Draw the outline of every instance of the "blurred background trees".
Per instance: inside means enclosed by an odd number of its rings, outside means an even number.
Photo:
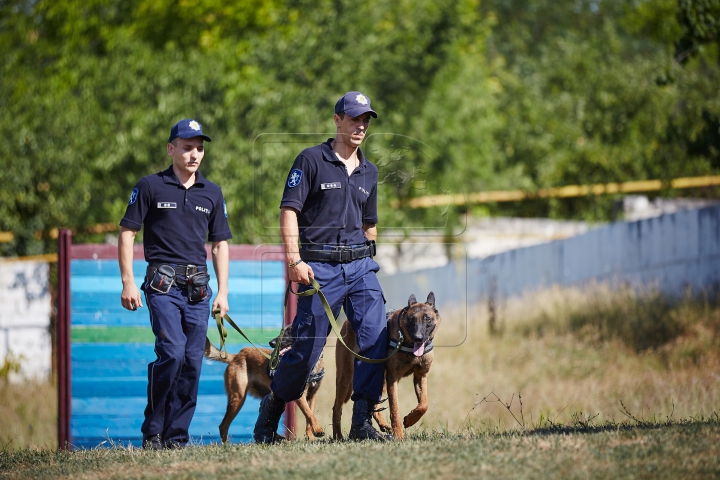
[[[279,199],[289,166],[302,147],[324,140],[333,133],[332,110],[336,99],[350,89],[368,93],[381,117],[372,125],[365,153],[382,167],[381,227],[420,225],[452,229],[465,209],[457,207],[422,210],[399,208],[395,202],[419,195],[505,189],[533,190],[553,186],[720,174],[720,97],[718,93],[720,8],[717,0],[624,0],[557,2],[546,0],[424,0],[358,4],[344,0],[251,0],[247,2],[144,0],[0,0],[0,131],[6,149],[0,196],[0,230],[13,232],[13,241],[0,244],[1,255],[26,255],[54,251],[53,228],[75,228],[77,241],[103,241],[105,235],[88,231],[90,225],[119,222],[133,186],[140,177],[168,167],[165,146],[170,125],[183,117],[197,118],[213,138],[201,171],[225,190],[235,243],[275,241]],[[613,217],[613,196],[555,200],[537,200],[471,207],[474,214],[536,216],[604,221]],[[681,193],[715,196],[713,189]]]

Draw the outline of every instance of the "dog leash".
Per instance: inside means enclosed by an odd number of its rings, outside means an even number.
[[[297,292],[292,289],[292,281],[288,281],[284,301],[284,319],[290,292],[298,297],[307,296],[318,295],[331,325],[332,330],[344,347],[357,358],[362,361],[369,363],[384,363],[395,355],[401,348],[404,338],[401,331],[398,331],[399,339],[398,343],[394,345],[394,349],[388,357],[380,359],[372,359],[358,354],[351,349],[345,342],[342,337],[340,329],[325,296],[322,292],[319,284],[312,276],[310,279],[312,287],[302,292]],[[270,368],[273,370],[277,368],[280,358],[280,350],[285,329],[281,329],[280,335],[270,356],[254,344],[242,330],[232,319],[228,314],[220,316],[220,310],[214,310],[213,315],[216,320],[217,326],[220,336],[220,352],[221,358],[226,359],[228,355],[225,339],[227,338],[227,331],[222,320],[225,320],[253,346],[264,356],[270,360]]]
[[[331,327],[338,339],[355,357],[362,361],[369,363],[384,363],[392,357],[399,351],[404,338],[401,331],[398,331],[399,337],[399,341],[392,352],[388,357],[381,359],[372,359],[355,353],[345,342],[342,337],[340,329],[325,296],[322,292],[319,283],[313,277],[309,277],[312,287],[302,292],[297,292],[292,289],[292,281],[289,280],[285,295],[284,305],[287,306],[289,295],[291,293],[297,296],[311,296],[317,294],[322,302],[323,307],[331,325]]]
[[[213,315],[216,320],[217,325],[220,336],[220,354],[221,358],[226,359],[228,355],[227,348],[225,342],[227,335],[227,331],[222,321],[225,320],[253,346],[265,357],[270,360],[270,369],[276,369],[279,363],[280,355],[280,350],[282,343],[282,337],[284,333],[284,329],[281,329],[280,337],[276,343],[272,353],[269,355],[254,344],[242,330],[236,324],[228,314],[220,317],[220,310],[213,311]]]

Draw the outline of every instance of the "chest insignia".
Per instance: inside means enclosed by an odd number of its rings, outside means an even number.
[[[177,207],[177,203],[175,202],[158,202],[157,204],[157,208],[162,209],[176,209]]]
[[[210,214],[210,209],[204,207],[198,206],[196,206],[195,209],[197,211],[199,211],[208,215]]]
[[[369,192],[367,191],[362,187],[358,187],[360,191],[364,193],[364,194],[369,196]]]
[[[321,190],[338,189],[342,188],[341,187],[341,183],[339,182],[334,182],[330,183],[325,183],[321,184]]]

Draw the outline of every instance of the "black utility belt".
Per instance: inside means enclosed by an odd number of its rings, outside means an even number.
[[[376,255],[376,246],[375,241],[370,240],[363,245],[357,246],[334,246],[329,249],[319,249],[312,247],[303,247],[300,251],[300,256],[303,261],[347,263],[363,258]]]
[[[176,275],[184,277],[188,277],[195,274],[199,272],[206,272],[208,268],[204,265],[180,264],[163,263],[155,262],[149,263],[149,268],[157,268],[164,265],[169,266],[174,270]]]
[[[148,285],[152,290],[166,295],[174,284],[186,290],[188,295],[188,300],[192,302],[198,302],[203,300],[208,297],[210,290],[208,285],[210,278],[206,266],[172,264],[154,263],[149,264],[147,271]]]

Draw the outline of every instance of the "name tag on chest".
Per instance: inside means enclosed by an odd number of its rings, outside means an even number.
[[[321,184],[321,190],[338,189],[342,188],[341,187],[341,183],[339,182],[335,182],[331,183],[325,183]]]
[[[177,203],[175,202],[158,202],[157,204],[157,208],[162,209],[176,209],[177,207]]]

